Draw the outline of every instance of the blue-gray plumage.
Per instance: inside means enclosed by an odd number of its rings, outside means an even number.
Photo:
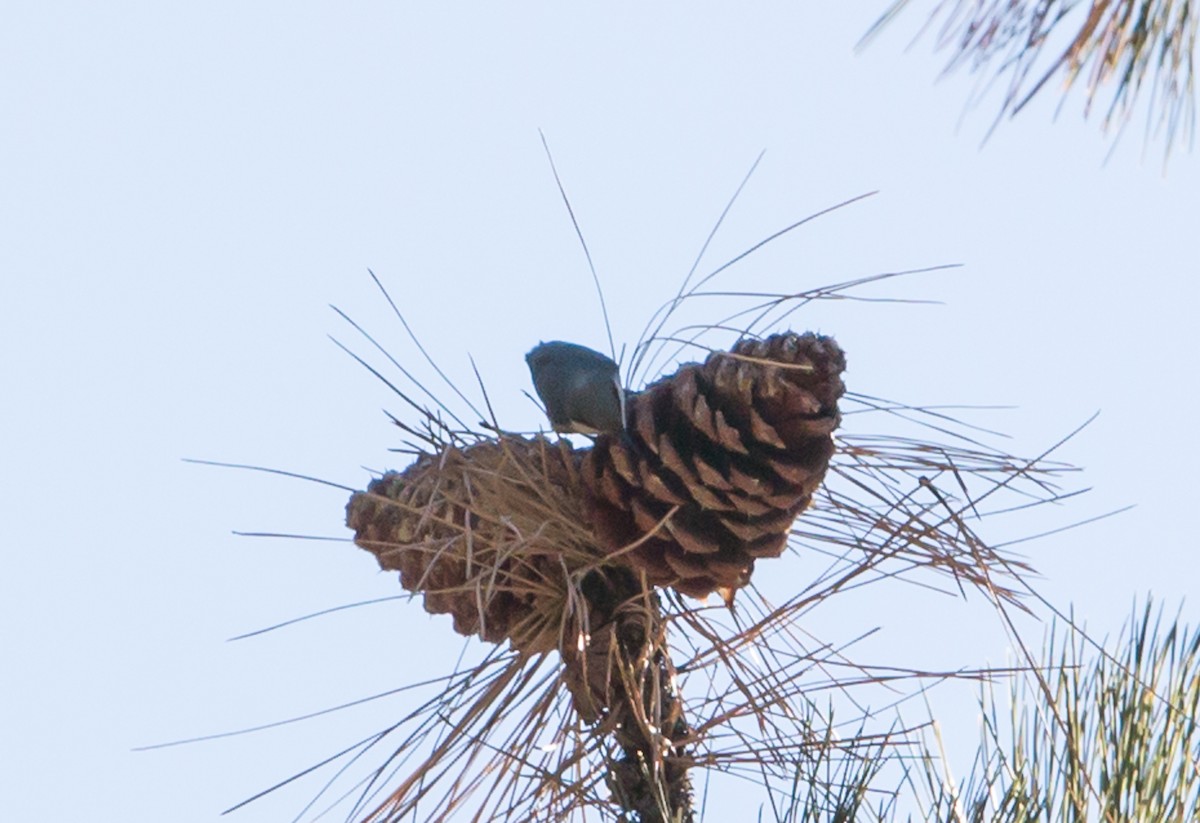
[[[560,341],[540,343],[526,355],[535,388],[545,407],[554,431],[589,434],[618,433],[625,428],[625,399],[617,364],[607,356],[583,346]]]

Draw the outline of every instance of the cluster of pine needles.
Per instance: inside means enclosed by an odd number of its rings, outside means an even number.
[[[1063,499],[1058,480],[1072,469],[1043,455],[1022,459],[983,445],[977,433],[938,410],[914,408],[853,395],[847,407],[848,430],[871,418],[895,418],[944,433],[946,442],[846,431],[836,437],[838,447],[822,490],[792,529],[791,547],[798,553],[826,556],[826,569],[783,602],[774,603],[753,584],[739,591],[734,610],[662,591],[660,604],[645,604],[645,622],[663,621],[666,650],[688,731],[683,743],[691,766],[743,777],[766,789],[771,806],[783,808],[796,801],[796,786],[835,785],[820,770],[876,770],[881,751],[918,751],[913,728],[869,729],[866,715],[834,723],[821,706],[831,691],[852,698],[856,690],[884,684],[893,689],[951,678],[989,678],[995,671],[934,672],[870,666],[852,659],[843,646],[818,641],[799,627],[835,595],[901,577],[946,590],[978,590],[998,608],[1022,607],[1028,566],[1017,557],[988,545],[977,533],[981,522]],[[512,633],[529,638],[557,629],[559,643],[525,643],[526,649],[493,648],[474,666],[438,681],[438,695],[392,727],[342,754],[356,760],[382,747],[385,761],[358,785],[349,818],[366,820],[440,819],[529,820],[587,819],[587,810],[601,811],[599,819],[622,819],[622,804],[614,800],[609,765],[617,758],[612,737],[581,716],[563,685],[562,658],[552,648],[577,635],[566,619],[560,626],[521,627]],[[577,512],[561,501],[533,498],[526,512],[513,513],[529,496],[513,493],[504,508],[513,523],[542,522],[537,532],[516,529],[508,549],[517,557],[539,552],[544,540],[559,548],[570,585],[531,572],[517,596],[582,600],[585,575],[599,566]],[[423,426],[407,426],[410,436],[423,435],[426,454],[438,454],[505,437],[488,427],[473,431],[445,426],[440,415],[427,410]],[[481,523],[494,518],[485,478],[477,475],[473,493],[458,500]],[[482,563],[462,585],[462,592],[487,592],[494,583],[495,563]],[[520,473],[537,473],[516,450],[502,490]],[[652,718],[667,714],[659,705],[646,712]]]
[[[996,672],[906,670],[855,662],[844,645],[818,641],[799,627],[837,594],[900,577],[948,591],[978,590],[998,608],[1023,608],[1024,576],[1032,570],[1017,557],[991,546],[976,533],[981,522],[1064,499],[1060,481],[1074,469],[1043,454],[1023,459],[985,444],[988,434],[954,418],[954,410],[919,408],[851,393],[843,401],[844,426],[822,490],[794,525],[790,543],[795,552],[825,556],[825,570],[782,602],[773,602],[753,584],[739,591],[734,611],[665,591],[644,607],[644,623],[661,622],[662,653],[671,675],[639,722],[661,736],[653,721],[670,712],[661,703],[677,699],[687,732],[678,743],[693,770],[727,773],[759,785],[780,819],[793,819],[802,808],[830,813],[873,803],[882,811],[894,801],[894,793],[866,790],[862,779],[878,772],[883,753],[919,753],[916,728],[898,728],[894,721],[874,730],[867,714],[834,722],[824,705],[832,692],[853,699],[856,690],[883,684],[895,692],[951,678],[988,678]],[[369,821],[410,819],[523,820],[645,819],[654,815],[630,814],[611,766],[620,757],[611,729],[588,721],[563,683],[563,656],[539,643],[523,649],[491,648],[477,664],[438,681],[437,695],[394,726],[342,754],[356,761],[375,749],[384,752],[383,763],[335,798],[355,797],[347,817]],[[583,600],[580,584],[600,563],[568,502],[514,493],[503,504],[516,536],[508,547],[514,556],[536,554],[546,542],[558,547],[568,585],[531,572],[518,596]],[[696,286],[679,294],[634,354],[634,367],[688,347],[704,347],[705,336],[723,332],[739,337],[764,333],[797,308],[821,299],[855,299],[855,288],[912,272],[894,272],[794,294],[721,294],[727,301],[747,303],[716,325],[660,331],[676,304],[705,293]],[[463,454],[479,443],[505,443],[506,434],[495,419],[473,427],[429,390],[434,407],[424,406],[359,355],[353,354],[419,414],[415,423],[393,418],[409,439],[402,451],[411,455]],[[456,500],[478,523],[494,519],[487,479],[476,472],[471,492]],[[518,451],[512,451],[500,489],[540,470]],[[484,564],[462,585],[463,591],[486,592],[494,583],[495,564]],[[692,812],[672,808],[664,785],[659,820],[692,820]],[[569,649],[577,628],[564,619],[556,646]],[[369,333],[353,326],[395,368],[403,368]],[[836,786],[857,787],[852,798],[828,794]],[[918,434],[868,434],[872,418],[878,431],[904,431]],[[646,675],[628,661],[627,679]],[[820,801],[811,793],[818,784],[827,788]],[[547,626],[520,634],[544,634]]]
[[[556,550],[557,566],[531,564],[522,596],[559,598],[562,621],[507,633],[532,640],[496,645],[469,639],[467,656],[457,669],[391,691],[429,696],[392,724],[263,792],[324,773],[323,784],[295,819],[399,820],[610,820],[688,823],[704,808],[709,776],[723,774],[754,788],[756,806],[778,821],[892,820],[903,792],[929,791],[927,820],[1060,819],[1031,813],[987,818],[997,807],[1048,810],[1048,803],[1101,802],[1104,787],[1055,770],[1086,757],[1100,757],[1120,706],[1088,725],[1069,709],[1086,705],[1077,692],[1097,687],[1064,658],[1051,673],[1017,637],[1013,616],[1040,599],[1029,583],[1033,570],[1011,549],[981,535],[991,524],[1077,495],[1063,486],[1073,468],[1051,458],[1061,443],[1023,458],[988,444],[995,436],[958,418],[961,409],[919,407],[851,393],[842,400],[844,422],[824,484],[790,531],[789,554],[761,563],[757,573],[775,576],[796,557],[824,558],[823,569],[777,602],[752,580],[730,608],[657,589],[611,605],[606,620],[635,627],[641,648],[615,643],[606,658],[589,664],[633,698],[618,723],[580,704],[589,676],[564,689],[564,666],[586,656],[576,639],[602,629],[577,623],[604,569],[567,498],[519,496],[525,509],[505,521],[513,558]],[[853,657],[853,639],[823,641],[804,628],[822,607],[853,590],[901,582],[964,596],[975,592],[993,607],[1025,656],[1014,669],[931,671],[872,665]],[[969,782],[957,788],[923,742],[928,720],[909,726],[858,699],[867,690],[885,688],[900,705],[947,679],[975,679],[986,686],[1019,671],[1046,698],[1009,748],[990,747]],[[365,330],[341,313],[386,362],[379,366],[343,347],[395,392],[410,411],[392,418],[407,436],[400,454],[430,460],[486,442],[503,450],[509,436],[490,412],[484,415],[430,358],[380,283],[380,289],[422,355],[471,413],[462,412],[423,384]],[[634,353],[629,374],[652,378],[654,358],[669,363],[682,347],[716,350],[713,338],[759,336],[814,299],[854,299],[857,288],[908,272],[890,273],[794,294],[722,293],[745,304],[720,323],[664,331],[666,321],[710,279],[766,243],[808,222],[808,217],[773,235],[693,285],[688,281],[652,321]],[[482,524],[496,519],[482,492],[490,469],[468,469],[458,504]],[[1138,701],[1159,687],[1159,668],[1146,669],[1140,658],[1113,663]],[[1186,661],[1170,661],[1190,686],[1170,687],[1164,705],[1197,704],[1195,648]],[[526,450],[509,455],[500,489],[546,468]],[[495,561],[473,569],[463,591],[483,592],[494,583]],[[670,796],[668,761],[689,771],[686,803]],[[617,770],[632,734],[652,756]],[[622,793],[639,780],[652,799],[635,802]],[[894,763],[902,763],[900,780],[880,779]],[[1163,648],[1142,643],[1160,667]]]
[[[947,72],[966,66],[984,73],[984,91],[998,83],[1003,86],[1003,101],[997,118],[1016,114],[1057,77],[1066,91],[1082,86],[1087,116],[1104,90],[1112,91],[1103,116],[1104,127],[1123,127],[1129,120],[1140,95],[1148,94],[1146,129],[1165,133],[1167,153],[1181,131],[1189,144],[1195,141],[1194,65],[1200,16],[1195,3],[1184,0],[1050,0],[938,0],[925,27],[937,27],[936,45],[951,52]],[[913,2],[896,0],[863,40],[871,37]]]

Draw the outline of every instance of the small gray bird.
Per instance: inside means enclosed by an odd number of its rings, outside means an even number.
[[[612,359],[585,346],[559,341],[540,343],[525,356],[535,388],[545,407],[553,429],[558,432],[572,432],[585,434],[620,433],[625,427],[625,394],[620,382],[618,366]]]

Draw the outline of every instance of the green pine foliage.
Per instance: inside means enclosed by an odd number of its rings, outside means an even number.
[[[993,690],[985,689],[980,701],[984,719],[980,747],[969,775],[956,786],[945,781],[943,767],[932,755],[926,756],[920,781],[928,799],[927,821],[954,823],[1027,823],[1051,821],[1065,823],[1191,823],[1200,817],[1200,630],[1164,620],[1148,602],[1140,614],[1134,614],[1112,653],[1100,652],[1079,630],[1053,631],[1045,656],[1045,669],[1013,680],[1007,713],[1001,708]]]

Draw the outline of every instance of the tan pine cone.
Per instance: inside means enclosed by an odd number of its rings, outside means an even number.
[[[689,364],[629,399],[628,431],[624,437],[601,437],[583,459],[580,472],[590,498],[591,521],[601,546],[647,574],[648,581],[700,598],[720,589],[725,596],[748,582],[756,559],[781,555],[795,517],[807,506],[825,474],[833,449],[832,433],[840,423],[837,401],[843,393],[844,355],[832,337],[788,332],[759,340],[740,340],[730,352],[713,352],[703,364]]]
[[[352,497],[347,507],[347,526],[355,531],[355,544],[374,553],[383,569],[399,571],[403,587],[423,595],[426,611],[452,614],[455,631],[494,642],[511,641],[514,648],[532,653],[557,649],[572,589],[571,573],[601,559],[583,514],[583,498],[575,468],[577,458],[567,443],[507,436],[462,448],[450,447],[435,455],[424,455],[403,472],[389,472]]]
[[[389,472],[352,497],[347,507],[347,525],[355,531],[355,543],[375,555],[382,569],[399,571],[403,588],[422,595],[427,612],[451,614],[455,631],[496,643],[508,640],[515,649],[532,654],[558,650],[563,660],[562,679],[583,719],[595,723],[615,706],[628,704],[622,678],[632,661],[652,655],[651,642],[663,642],[657,597],[625,563],[611,564],[597,546],[585,516],[585,495],[576,472],[579,455],[565,442],[504,437],[421,457],[404,472]]]

